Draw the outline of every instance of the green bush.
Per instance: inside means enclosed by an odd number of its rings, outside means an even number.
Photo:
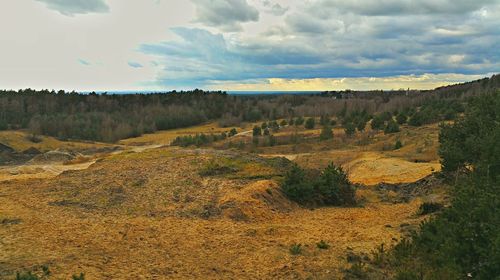
[[[234,136],[238,133],[236,129],[234,128],[232,128],[229,132],[228,136],[230,137]]]
[[[400,131],[399,125],[393,120],[392,119],[388,121],[386,127],[385,126],[384,133],[386,134],[395,133]]]
[[[253,131],[253,136],[260,136],[262,135],[262,131],[261,127],[256,126],[255,125],[253,129],[252,133]]]
[[[407,117],[408,119],[407,115],[403,112],[399,112],[397,116],[396,115],[396,120],[399,125],[402,125],[406,123],[407,121]]]
[[[330,126],[327,125],[322,128],[320,135],[320,140],[323,140],[321,141],[332,139],[334,136],[333,132]]]
[[[313,118],[308,118],[306,122],[305,123],[305,128],[308,129],[313,129],[315,126],[315,119]]]
[[[304,124],[304,118],[302,117],[297,117],[294,122],[295,126],[300,126]]]
[[[380,130],[384,128],[384,121],[382,117],[378,115],[372,119],[371,126],[371,128],[374,130]]]
[[[281,186],[284,194],[292,200],[304,205],[328,205],[332,206],[351,205],[355,205],[355,189],[349,181],[346,175],[340,167],[337,167],[331,163],[323,170],[319,176],[315,174],[307,176],[305,171],[295,164],[291,168],[286,174]]]
[[[427,215],[433,213],[434,213],[443,209],[443,204],[435,202],[423,202],[419,207],[418,214],[421,215]]]
[[[283,182],[281,187],[286,196],[292,200],[301,203],[305,203],[313,198],[313,185],[307,182],[304,170],[300,168],[297,164],[293,164],[289,171],[286,174]]]
[[[350,122],[343,124],[344,128],[345,134],[350,137],[351,135],[352,137],[355,133],[355,129],[356,129],[353,123]]]
[[[394,146],[394,150],[397,150],[403,147],[403,145],[401,141],[399,140],[397,140]]]

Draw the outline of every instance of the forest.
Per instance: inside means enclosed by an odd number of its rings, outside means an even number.
[[[72,139],[111,142],[161,130],[185,127],[200,124],[210,120],[218,120],[219,124],[224,127],[237,126],[244,122],[253,122],[264,120],[288,119],[302,117],[336,116],[345,119],[346,123],[361,126],[360,119],[365,123],[376,115],[382,115],[387,112],[398,114],[401,121],[408,119],[409,124],[415,126],[452,118],[462,111],[461,104],[466,98],[493,90],[500,86],[500,74],[489,78],[428,91],[382,91],[360,92],[355,91],[329,92],[312,95],[231,95],[221,91],[210,92],[197,89],[192,91],[118,95],[114,94],[83,94],[75,92],[24,89],[16,91],[8,90],[0,91],[0,130],[14,129],[28,129],[34,136],[39,135],[53,136],[63,140]],[[352,112],[364,112],[362,118]]]

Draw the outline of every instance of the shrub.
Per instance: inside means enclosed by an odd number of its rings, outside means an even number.
[[[421,126],[426,123],[425,117],[423,113],[421,112],[417,112],[409,119],[408,124],[412,126]]]
[[[403,145],[401,141],[399,140],[397,140],[394,146],[394,150],[397,150],[403,147]]]
[[[302,253],[302,244],[300,244],[294,243],[296,244],[292,244],[289,250],[289,252],[293,255],[298,255]]]
[[[444,206],[440,203],[432,202],[425,202],[420,205],[418,212],[419,215],[426,215],[440,211],[443,207]]]
[[[405,124],[407,120],[407,116],[404,112],[400,112],[396,117],[396,120],[399,125],[401,125]]]
[[[384,130],[384,133],[387,134],[399,132],[400,130],[399,126],[395,121],[391,119],[392,120],[388,121],[386,126]]]
[[[352,122],[348,122],[343,125],[344,127],[345,134],[348,136],[351,136],[355,134],[355,129],[356,129],[353,123]]]
[[[384,125],[384,121],[383,118],[377,115],[372,120],[371,124],[371,128],[374,130],[379,130],[383,129]]]
[[[281,187],[285,195],[292,200],[300,203],[304,203],[311,200],[313,195],[313,188],[312,184],[307,183],[304,170],[301,169],[297,164],[293,164],[289,171],[286,173],[285,178],[283,182]]]
[[[299,126],[304,124],[304,118],[300,116],[301,117],[297,117],[294,122],[295,124],[295,126]]]
[[[268,128],[266,127],[263,132],[263,135],[267,136],[270,135],[270,132]]]
[[[332,129],[327,125],[322,128],[320,135],[320,140],[323,140],[321,141],[332,139],[334,136]]]
[[[254,125],[253,132],[253,136],[260,136],[262,135],[262,131],[261,127],[255,126]]]
[[[348,180],[346,175],[341,168],[330,163],[327,168],[324,169],[319,176],[316,175],[306,176],[305,171],[295,164],[291,168],[286,174],[281,186],[284,193],[288,198],[301,204],[312,205],[330,205],[334,206],[351,205],[355,205],[355,189]]]
[[[234,136],[238,133],[236,129],[234,128],[232,128],[229,132],[228,136],[230,137]]]
[[[326,242],[322,240],[316,244],[318,246],[316,247],[322,250],[325,250],[331,247],[330,246],[327,242]]]
[[[305,123],[305,128],[308,129],[313,129],[315,126],[315,119],[313,118],[308,118],[306,122]]]
[[[268,128],[268,123],[267,122],[263,122],[261,125],[261,129],[264,130],[267,128]]]
[[[341,167],[337,167],[331,162],[323,171],[318,179],[315,184],[315,188],[320,198],[322,204],[327,205],[355,205],[355,190],[349,181],[345,173]]]
[[[320,122],[319,120],[320,125],[325,126],[330,124],[330,117],[326,115],[321,115],[320,118]]]
[[[280,126],[283,127],[287,125],[287,121],[284,119],[280,122]]]
[[[357,119],[356,126],[357,130],[360,132],[364,131],[366,126],[367,121],[366,121],[363,119],[359,119],[358,121]]]

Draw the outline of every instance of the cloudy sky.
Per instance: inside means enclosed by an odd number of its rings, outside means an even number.
[[[22,88],[84,90],[151,90],[200,88],[231,90],[298,90],[427,88],[480,78],[500,71],[500,0],[205,0],[2,0],[0,4],[0,88],[18,89]]]

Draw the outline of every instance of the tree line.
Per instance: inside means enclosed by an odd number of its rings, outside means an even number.
[[[119,95],[111,94],[83,94],[75,92],[23,89],[25,90],[0,90],[0,130],[13,129],[28,129],[34,134],[41,134],[64,139],[75,139],[111,142],[161,130],[191,126],[211,120],[217,120],[222,127],[238,126],[243,122],[254,122],[264,120],[286,119],[312,127],[316,124],[302,116],[313,117],[336,116],[344,122],[347,131],[363,130],[368,118],[387,113],[396,114],[399,124],[407,122],[411,125],[420,125],[445,119],[450,119],[461,113],[460,104],[471,96],[491,91],[500,86],[500,75],[491,78],[465,84],[428,91],[400,94],[396,92],[373,92],[369,94],[349,91],[351,98],[345,99],[339,98],[334,94],[290,95],[230,95],[221,91],[210,92],[197,89],[190,91]],[[389,124],[394,128],[394,123]]]

